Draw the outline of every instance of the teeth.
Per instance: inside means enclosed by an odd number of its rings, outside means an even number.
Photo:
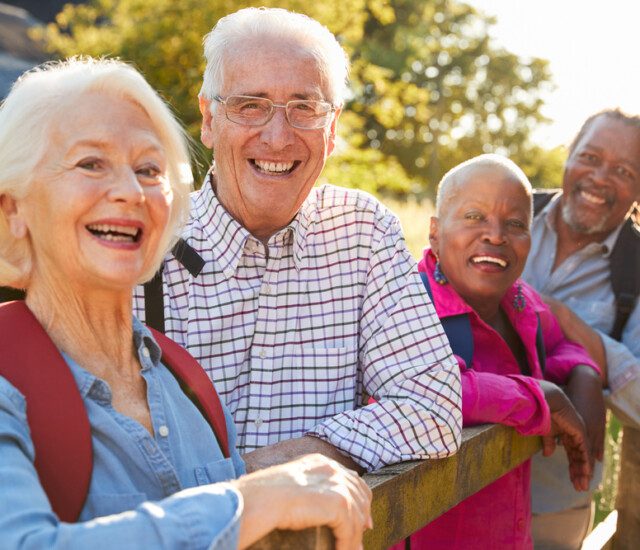
[[[139,233],[139,229],[131,226],[125,226],[106,224],[91,224],[87,226],[88,230],[95,234],[98,233],[101,239],[112,241],[128,241],[135,240]]]
[[[266,172],[281,173],[289,171],[293,166],[295,162],[289,162],[285,163],[281,162],[271,162],[267,161],[255,160],[254,162],[259,169]]]
[[[583,198],[592,204],[601,205],[605,204],[606,200],[603,198],[596,195],[590,193],[584,190],[583,189],[580,193]]]
[[[472,262],[475,263],[485,262],[494,263],[504,268],[507,266],[507,262],[504,260],[499,258],[488,256],[477,256],[472,258]]]

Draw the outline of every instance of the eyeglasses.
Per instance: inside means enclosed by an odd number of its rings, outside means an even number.
[[[276,108],[284,108],[287,120],[292,127],[300,129],[317,129],[326,127],[330,122],[332,113],[336,111],[335,107],[327,102],[315,100],[292,100],[284,104],[277,104],[267,98],[237,95],[232,95],[224,99],[220,96],[214,96],[214,100],[224,105],[227,119],[235,123],[248,126],[260,126],[269,122],[272,118]]]

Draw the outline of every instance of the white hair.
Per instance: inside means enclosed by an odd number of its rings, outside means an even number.
[[[193,181],[189,159],[188,139],[183,129],[164,102],[151,87],[140,73],[130,66],[120,61],[83,57],[47,63],[25,73],[14,85],[0,108],[0,196],[5,194],[20,199],[26,195],[33,180],[33,171],[47,153],[51,129],[51,113],[73,107],[78,98],[89,92],[102,92],[121,100],[129,100],[140,106],[147,114],[165,151],[167,162],[167,174],[173,198],[169,221],[152,266],[141,278],[141,282],[150,278],[175,240],[181,226],[188,216],[189,196]],[[4,213],[0,211],[0,286],[19,286],[30,277],[32,265],[32,251],[29,238],[16,239],[11,233]]]
[[[508,158],[497,154],[483,154],[472,158],[456,166],[447,172],[442,178],[438,185],[436,200],[436,216],[440,217],[451,190],[456,184],[460,183],[466,173],[473,169],[482,168],[497,168],[501,170],[514,180],[521,183],[527,195],[532,203],[532,187],[527,177],[521,169],[521,168]]]
[[[223,84],[225,64],[230,54],[237,51],[244,44],[259,41],[268,48],[269,40],[282,39],[294,42],[316,60],[327,85],[327,100],[335,106],[342,106],[345,97],[349,68],[348,56],[335,37],[326,27],[310,17],[280,8],[245,8],[220,19],[204,39],[204,52],[207,63],[204,74],[200,96],[210,100],[220,94]]]

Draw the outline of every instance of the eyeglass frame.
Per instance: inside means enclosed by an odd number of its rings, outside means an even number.
[[[330,123],[332,117],[327,117],[326,122],[322,126],[310,127],[303,127],[293,124],[289,118],[289,114],[287,108],[289,104],[310,101],[331,106],[326,114],[337,112],[337,107],[329,102],[321,100],[305,100],[299,99],[295,100],[291,100],[284,104],[277,104],[270,99],[265,97],[253,96],[238,94],[232,94],[224,98],[219,95],[212,96],[212,99],[225,106],[225,115],[228,120],[239,125],[251,127],[258,127],[266,125],[272,120],[275,113],[275,108],[279,107],[285,109],[285,117],[289,125],[296,129],[307,130],[312,130],[326,128]],[[232,97],[235,97],[265,101],[269,102],[271,109],[269,114],[266,120],[259,124],[248,124],[231,119],[226,108],[228,99]]]

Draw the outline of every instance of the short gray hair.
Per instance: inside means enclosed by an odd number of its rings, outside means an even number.
[[[605,117],[617,120],[629,126],[635,127],[640,134],[640,115],[633,115],[626,113],[619,108],[607,108],[596,113],[587,118],[576,135],[573,139],[568,148],[568,153],[570,157],[577,146],[592,124],[600,117]]]
[[[480,168],[499,168],[522,184],[528,197],[532,200],[532,187],[527,177],[521,169],[512,161],[508,158],[497,154],[483,154],[472,158],[454,167],[445,174],[438,185],[436,200],[436,216],[440,218],[446,200],[453,185],[460,182],[462,176],[471,169]],[[533,213],[533,203],[531,206]]]
[[[204,37],[204,52],[207,63],[205,70],[200,96],[210,100],[220,93],[223,86],[224,66],[228,56],[243,44],[258,39],[266,43],[267,49],[269,39],[286,39],[298,42],[317,61],[328,87],[325,91],[330,95],[326,99],[335,106],[341,106],[344,101],[349,70],[348,56],[335,37],[326,27],[310,17],[280,8],[245,8],[220,19],[211,31]]]
[[[152,267],[141,279],[146,280],[152,276],[179,233],[179,229],[188,216],[189,196],[193,181],[190,166],[188,140],[185,132],[168,107],[136,69],[120,61],[85,57],[47,63],[25,73],[14,85],[0,108],[0,196],[6,194],[18,199],[26,195],[33,180],[33,171],[47,152],[51,127],[51,113],[62,108],[73,108],[74,101],[85,93],[99,91],[121,100],[130,100],[138,105],[146,112],[164,148],[167,160],[168,177],[173,196],[170,218]],[[14,239],[5,216],[0,210],[0,285],[19,286],[30,277],[32,265],[32,251],[29,239]]]

